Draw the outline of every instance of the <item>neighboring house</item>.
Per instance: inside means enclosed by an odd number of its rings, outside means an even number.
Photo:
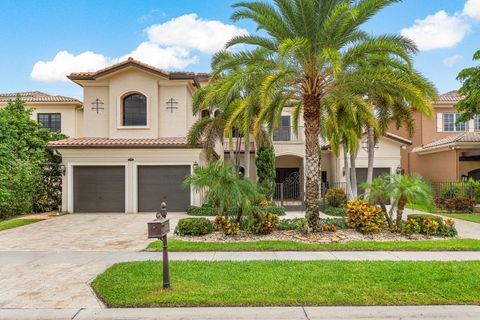
[[[130,58],[125,61],[95,72],[72,73],[68,78],[83,87],[84,103],[74,125],[77,134],[70,134],[71,138],[49,143],[62,154],[64,169],[62,209],[71,212],[151,212],[159,210],[162,201],[166,201],[170,212],[185,211],[189,204],[202,204],[202,196],[189,188],[182,187],[183,178],[192,172],[194,166],[206,164],[206,157],[202,147],[188,148],[186,136],[191,125],[201,117],[214,116],[206,112],[194,117],[192,111],[192,96],[196,89],[208,81],[208,74],[198,74],[187,72],[167,72]],[[284,197],[299,202],[303,199],[304,182],[303,175],[305,146],[302,122],[297,138],[292,131],[291,110],[285,110],[282,116],[282,126],[274,133],[273,138],[276,155],[277,187],[283,186]],[[410,140],[389,133],[385,138],[380,139],[375,157],[375,174],[396,172],[400,167],[400,148],[410,145]],[[342,157],[338,158],[332,154],[327,143],[322,142],[322,181],[332,184],[345,181]],[[366,174],[367,155],[365,150],[360,149],[357,161],[357,172],[362,182]],[[250,177],[256,180],[255,155],[252,147]],[[224,158],[228,160],[229,154],[225,147]],[[239,155],[240,165],[243,166],[244,157]]]
[[[82,113],[82,102],[77,99],[57,95],[54,96],[38,91],[32,92],[6,93],[0,93],[0,108],[6,106],[9,100],[14,100],[19,93],[21,99],[26,102],[26,107],[32,109],[32,118],[40,123],[44,128],[48,128],[54,131],[60,131],[71,138],[82,134],[77,124],[81,122]]]
[[[453,106],[463,98],[455,91],[451,91],[440,96],[439,101],[433,102],[434,118],[423,117],[419,112],[415,113],[416,126],[414,134],[411,138],[412,142],[411,146],[402,151],[402,167],[406,173],[417,173],[430,180],[435,182],[460,181],[469,177],[480,180],[480,116],[465,123],[456,124],[456,120],[459,115]],[[397,130],[390,130],[399,136],[408,137],[407,133],[403,130]]]

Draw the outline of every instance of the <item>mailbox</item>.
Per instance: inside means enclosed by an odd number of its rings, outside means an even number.
[[[162,239],[163,247],[163,259],[162,257],[163,265],[163,288],[166,289],[170,288],[170,282],[169,269],[168,256],[167,235],[170,229],[169,219],[166,218],[167,214],[167,207],[165,202],[162,202],[160,212],[156,213],[156,218],[152,221],[147,223],[148,234],[148,238],[155,238]]]
[[[148,225],[148,238],[162,238],[169,233],[170,229],[169,219],[166,219],[162,217],[161,217],[147,223]]]

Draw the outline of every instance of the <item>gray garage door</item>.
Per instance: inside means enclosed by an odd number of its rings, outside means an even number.
[[[190,166],[138,166],[138,212],[154,212],[159,211],[161,202],[166,201],[168,212],[184,212],[190,204],[190,188],[184,188],[182,185],[184,179],[190,172]]]
[[[357,176],[357,180],[358,186],[362,183],[366,182],[367,174],[367,168],[357,168],[356,170]],[[384,174],[389,174],[390,172],[390,168],[374,168],[373,173],[373,179],[374,179]],[[360,193],[364,191],[359,187],[358,188],[360,189],[358,189]]]
[[[74,169],[74,212],[125,212],[125,166],[76,166]]]

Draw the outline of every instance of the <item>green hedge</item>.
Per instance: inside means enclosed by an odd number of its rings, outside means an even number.
[[[201,206],[190,205],[187,209],[187,213],[188,215],[197,216],[215,216],[218,214],[217,211],[212,205],[208,204],[204,204]]]
[[[333,216],[345,217],[346,215],[346,208],[338,207],[327,207],[324,211],[324,213],[328,215]]]
[[[183,218],[185,219],[180,219],[175,229],[175,234],[182,236],[198,236],[208,234],[214,232],[214,226],[213,222],[206,218]]]

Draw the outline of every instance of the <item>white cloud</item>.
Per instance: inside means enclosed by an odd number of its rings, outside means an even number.
[[[418,46],[420,50],[424,51],[443,48],[450,48],[462,41],[465,36],[470,30],[470,25],[460,17],[457,15],[451,16],[446,12],[442,10],[433,15],[429,15],[423,20],[419,19],[415,21],[412,27],[402,29],[401,34],[413,40]]]
[[[462,55],[456,54],[450,57],[445,58],[443,61],[444,64],[449,67],[452,67],[459,61],[464,57],[460,56]]]
[[[67,81],[66,75],[75,71],[94,71],[105,67],[112,63],[112,60],[101,54],[99,54],[89,51],[84,52],[78,55],[71,54],[67,51],[59,51],[51,61],[39,61],[34,64],[31,74],[31,78],[34,80],[46,82]]]
[[[462,14],[468,16],[477,20],[480,20],[480,0],[468,0],[465,4]]]
[[[193,13],[178,17],[162,24],[153,25],[145,29],[151,42],[165,46],[174,46],[193,49],[208,53],[214,53],[224,48],[225,44],[234,36],[248,34],[247,30],[239,28],[233,25],[225,24],[219,21],[200,19],[197,14]]]
[[[133,57],[135,59],[159,68],[168,69],[182,69],[191,64],[194,64],[198,62],[198,58],[195,56],[192,57],[190,51],[186,49],[177,47],[161,47],[156,44],[149,42],[143,42],[132,52],[119,58],[119,62],[125,60],[129,57]]]
[[[190,65],[198,63],[199,59],[194,53],[195,50],[205,53],[213,53],[224,48],[226,42],[236,35],[247,34],[247,31],[218,21],[201,19],[195,14],[188,14],[173,19],[162,24],[156,24],[149,27],[144,30],[148,37],[148,41],[142,42],[130,53],[117,57],[108,57],[101,54],[88,51],[75,55],[67,51],[59,51],[51,61],[37,61],[32,69],[31,76],[33,80],[48,82],[69,81],[65,76],[73,72],[86,71],[95,71],[117,62],[124,60],[131,56],[133,58],[162,69],[183,69]]]

